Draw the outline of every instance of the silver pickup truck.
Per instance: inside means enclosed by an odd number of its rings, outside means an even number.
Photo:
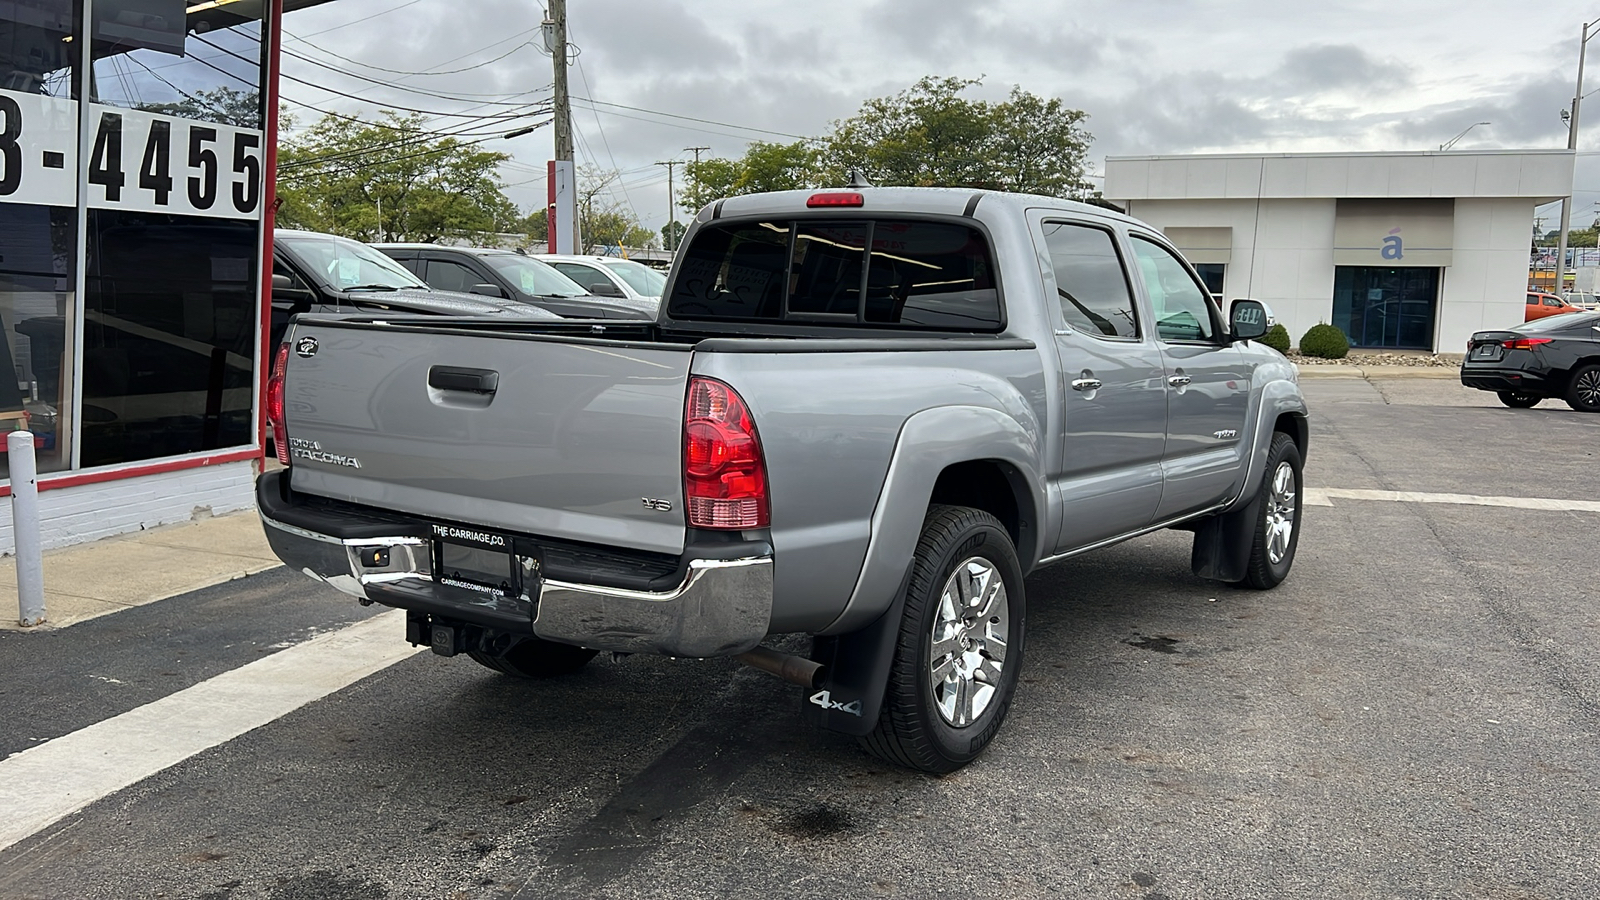
[[[1286,577],[1295,554],[1308,424],[1294,365],[1258,341],[1269,323],[1262,303],[1238,299],[1224,317],[1189,266],[1158,231],[1107,210],[1052,198],[955,189],[869,188],[740,196],[705,207],[688,228],[655,323],[545,322],[362,315],[297,317],[278,351],[267,395],[283,469],[260,477],[257,500],[272,546],[287,564],[361,599],[409,611],[406,639],[520,677],[572,673],[601,651],[736,658],[804,685],[804,708],[822,727],[854,735],[874,755],[927,772],[948,772],[976,758],[999,728],[1017,686],[1026,630],[1025,576],[1037,567],[1161,528],[1192,530],[1196,576],[1265,589]],[[781,634],[811,635],[809,654],[784,653],[761,642]]]

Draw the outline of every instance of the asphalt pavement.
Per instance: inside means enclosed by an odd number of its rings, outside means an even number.
[[[0,850],[0,898],[385,898],[744,897],[1469,898],[1529,900],[1600,896],[1600,614],[1594,607],[1592,546],[1600,511],[1336,498],[1304,509],[1297,566],[1279,590],[1258,593],[1212,585],[1190,575],[1188,534],[1161,532],[1041,570],[1027,580],[1030,628],[1022,685],[1005,726],[985,756],[959,773],[936,779],[888,767],[841,738],[803,727],[799,689],[731,662],[602,657],[573,677],[533,683],[503,677],[462,658],[415,654],[120,789]],[[377,613],[281,567],[45,632],[0,634],[0,755],[0,785],[29,748],[67,741],[280,654],[323,652],[318,641]],[[1320,373],[1303,383],[1313,410],[1308,487],[1584,501],[1600,498],[1595,456],[1600,420],[1553,402],[1517,411],[1445,378]]]

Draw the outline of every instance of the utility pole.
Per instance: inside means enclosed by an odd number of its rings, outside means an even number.
[[[707,146],[694,147],[684,148],[685,152],[693,152],[695,157],[694,164],[698,167],[701,161],[700,155],[702,151],[709,151],[711,148]]]
[[[568,87],[568,61],[566,0],[548,0],[548,16],[542,23],[546,49],[551,53],[553,62],[553,99],[554,159],[549,169],[550,224],[548,249],[552,252],[576,252],[581,243],[575,203],[576,188],[570,99]]]
[[[1572,102],[1569,123],[1569,135],[1567,149],[1576,152],[1579,133],[1579,119],[1583,90],[1584,67],[1587,41],[1592,37],[1590,30],[1600,19],[1596,19],[1583,25],[1576,88]],[[1566,253],[1568,242],[1573,198],[1570,194],[1562,200],[1561,222],[1555,266],[1555,283],[1550,292],[1559,296],[1563,293]]]
[[[669,219],[667,235],[675,245],[666,249],[675,251],[677,238],[676,229],[671,227],[675,222],[675,213],[676,209],[673,176],[674,166],[684,164],[676,159],[668,161],[659,161],[654,164],[667,167],[668,173],[669,203]]]

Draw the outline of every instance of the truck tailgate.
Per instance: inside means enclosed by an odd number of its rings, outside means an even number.
[[[684,546],[682,419],[691,354],[689,347],[486,332],[444,327],[417,328],[311,320],[297,324],[288,338],[292,347],[285,386],[286,421],[292,460],[291,485],[297,491],[455,522],[666,553],[680,553]]]

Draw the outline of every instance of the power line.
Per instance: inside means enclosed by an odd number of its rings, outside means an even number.
[[[484,101],[482,105],[509,105],[509,98],[525,96],[538,90],[527,91],[515,94],[502,93],[447,93],[405,86],[377,79],[355,72],[349,71],[286,48],[281,48],[283,53],[304,62],[353,79],[364,81],[379,87],[435,98],[465,102],[475,102],[480,98],[486,97],[499,98],[495,100]]]
[[[360,67],[393,74],[415,77],[456,74],[467,72],[504,59],[524,47],[532,46],[532,41],[524,41],[499,56],[478,62],[470,66],[452,70],[418,71],[392,69],[351,59],[345,61]],[[530,33],[539,29],[530,29],[525,31],[439,64],[446,65],[457,60],[474,54]],[[336,59],[340,55],[334,51],[329,50],[284,30],[284,36],[309,46]]]
[[[409,2],[403,3],[399,6],[385,10],[360,18],[345,22],[317,32],[312,32],[308,37],[321,35],[382,16],[416,4],[422,0],[409,0]]]
[[[591,104],[591,112],[594,116],[599,133],[611,163],[612,171],[617,171],[618,167],[597,112]],[[618,180],[622,189],[624,200],[635,220],[640,218],[637,208],[633,205],[625,185],[621,183],[620,174]],[[586,93],[592,93],[580,56],[575,59],[580,76],[585,88]]]
[[[780,136],[813,143],[821,143],[820,139],[800,135],[700,118],[668,113],[597,100],[587,97],[573,97],[573,99],[596,105],[604,106],[695,122],[717,126]]]

